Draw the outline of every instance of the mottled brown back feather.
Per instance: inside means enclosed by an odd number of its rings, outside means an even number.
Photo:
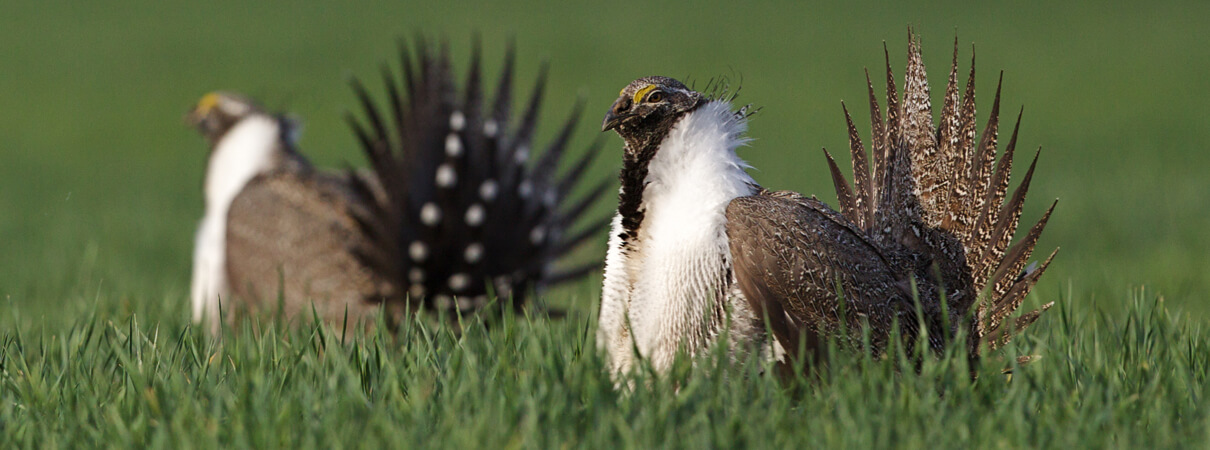
[[[727,231],[736,277],[747,299],[757,312],[768,314],[778,338],[788,338],[818,331],[833,334],[846,330],[847,337],[860,341],[863,322],[871,324],[873,344],[880,347],[887,342],[892,325],[898,321],[907,326],[915,322],[910,292],[905,292],[903,280],[895,279],[891,264],[884,259],[882,252],[846,219],[817,200],[790,193],[767,193],[735,199],[727,207]],[[784,311],[790,321],[779,321],[777,311]],[[787,340],[784,345],[795,346],[797,341]]]
[[[227,226],[227,272],[232,295],[257,309],[274,311],[280,297],[286,315],[308,314],[313,306],[321,317],[332,318],[342,317],[347,309],[351,320],[366,318],[377,310],[381,302],[397,297],[399,290],[390,281],[379,278],[352,252],[367,242],[352,217],[344,213],[348,204],[364,201],[343,187],[343,180],[284,168],[252,179],[232,203]]]

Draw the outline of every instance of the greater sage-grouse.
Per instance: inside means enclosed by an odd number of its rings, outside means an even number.
[[[492,105],[485,105],[477,42],[463,92],[456,91],[446,46],[437,50],[421,41],[415,47],[415,61],[401,44],[402,76],[399,80],[384,66],[387,107],[376,106],[360,82],[351,83],[364,111],[365,123],[347,116],[370,164],[369,171],[319,172],[296,150],[296,125],[282,116],[269,113],[244,96],[222,92],[205,95],[188,117],[211,143],[205,182],[205,213],[197,235],[191,293],[194,320],[214,328],[219,324],[220,308],[281,309],[289,315],[315,310],[326,320],[361,319],[383,307],[394,314],[407,309],[478,311],[494,292],[502,304],[520,308],[528,291],[580,277],[600,268],[599,262],[568,268],[555,263],[607,225],[607,220],[585,225],[579,220],[609,185],[606,179],[575,201],[568,200],[601,145],[595,143],[562,174],[557,174],[581,108],[577,106],[551,143],[536,158],[531,151],[545,79],[543,68],[520,120],[511,112],[514,51],[509,47]]]
[[[1010,247],[1034,169],[1032,163],[1020,186],[1005,203],[1016,142],[1017,127],[996,164],[1000,90],[981,136],[975,132],[974,58],[963,96],[958,93],[957,40],[939,126],[934,126],[926,77],[917,39],[910,34],[904,97],[900,100],[887,58],[887,114],[884,120],[867,74],[872,124],[871,159],[846,110],[854,176],[851,187],[828,154],[827,158],[840,203],[839,212],[812,197],[763,189],[744,171],[748,167],[734,151],[746,142],[747,107],[734,111],[728,99],[701,94],[668,77],[639,78],[624,88],[603,121],[603,130],[615,130],[625,140],[619,207],[613,223],[606,264],[597,340],[615,372],[626,372],[642,357],[657,370],[667,369],[677,352],[699,353],[728,331],[733,355],[759,350],[767,355],[780,345],[794,358],[799,348],[816,355],[824,338],[834,337],[858,346],[866,329],[873,352],[882,352],[897,337],[909,348],[927,330],[927,345],[937,351],[965,328],[970,355],[1002,345],[1050,306],[1011,318],[1051,260],[1025,267],[1054,205],[1022,239]],[[765,338],[766,322],[775,339]]]

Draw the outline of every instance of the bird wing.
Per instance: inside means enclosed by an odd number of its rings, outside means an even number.
[[[756,195],[737,198],[731,201],[726,209],[727,231],[735,277],[744,295],[756,312],[766,317],[775,335],[783,345],[792,346],[802,338],[810,346],[816,332],[860,338],[864,321],[876,335],[870,337],[880,349],[897,319],[905,329],[914,327],[915,321],[906,320],[913,311],[909,283],[896,275],[895,263],[874,246],[853,223],[818,200],[790,192],[764,192]]]
[[[393,287],[372,273],[359,259],[357,253],[366,241],[365,233],[353,218],[351,211],[363,202],[346,188],[342,179],[309,171],[278,170],[257,177],[250,181],[234,200],[228,215],[227,238],[227,270],[232,294],[264,309],[275,309],[278,301],[287,315],[310,312],[312,304],[321,317],[342,318],[346,312],[351,320],[376,311],[379,301],[393,294]]]

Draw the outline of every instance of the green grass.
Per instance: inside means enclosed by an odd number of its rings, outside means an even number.
[[[601,5],[460,3],[437,7],[396,2],[256,4],[209,2],[110,5],[49,2],[5,5],[0,28],[0,442],[24,446],[154,444],[169,446],[396,443],[401,446],[516,445],[755,446],[977,445],[981,447],[1117,447],[1205,445],[1207,345],[1210,227],[1210,102],[1210,32],[1206,2],[1089,4],[1039,2],[975,5],[955,1],[925,6],[849,3],[842,7],[791,3],[659,5],[635,2]],[[323,166],[362,162],[339,114],[355,104],[343,81],[350,73],[370,78],[393,53],[394,37],[422,31],[448,36],[461,69],[472,30],[483,35],[487,72],[494,75],[507,36],[518,42],[519,89],[526,92],[541,60],[552,64],[542,139],[579,98],[589,111],[573,142],[586,146],[618,89],[637,76],[660,74],[704,81],[720,74],[744,79],[740,100],[764,106],[751,125],[752,147],[743,151],[763,185],[833,198],[820,147],[847,148],[839,100],[846,100],[864,131],[864,66],[879,74],[884,39],[897,72],[903,67],[908,24],[922,35],[933,80],[942,80],[955,31],[961,40],[963,68],[973,41],[978,52],[980,111],[988,111],[997,72],[1005,71],[1004,111],[1025,107],[1021,148],[1043,148],[1025,220],[1037,218],[1053,197],[1062,199],[1038,248],[1063,248],[1028,303],[1060,302],[1012,351],[1045,356],[1007,378],[995,375],[1002,362],[985,361],[984,376],[972,385],[956,357],[928,363],[921,374],[895,374],[892,362],[863,363],[859,355],[838,356],[832,372],[792,393],[748,367],[681,373],[624,395],[611,390],[589,339],[600,277],[548,293],[546,300],[573,308],[567,322],[523,321],[455,338],[442,329],[406,329],[398,338],[340,339],[339,329],[263,327],[211,341],[186,326],[188,277],[193,230],[200,215],[204,144],[181,120],[186,109],[204,92],[220,88],[246,92],[305,118],[304,150]],[[608,152],[593,170],[602,177],[617,169],[617,152]],[[579,256],[600,258],[604,236]]]
[[[152,323],[144,318],[164,311],[149,311],[116,321],[103,309],[63,330],[8,334],[0,342],[0,426],[9,443],[25,446],[188,446],[292,447],[296,446],[507,447],[769,447],[951,447],[1148,448],[1186,445],[1206,439],[1210,347],[1201,328],[1173,315],[1160,303],[1138,291],[1123,316],[1078,314],[1064,306],[1021,349],[1046,356],[1005,376],[1005,359],[986,358],[979,368],[983,375],[972,383],[962,354],[927,360],[918,373],[891,360],[873,360],[850,353],[837,353],[823,374],[786,385],[760,373],[757,365],[730,366],[721,351],[675,367],[667,377],[642,376],[633,392],[615,390],[588,338],[589,322],[520,318],[488,328],[475,321],[461,337],[426,320],[406,321],[397,335],[346,336],[340,329],[304,322],[292,328],[278,322],[248,323],[216,340],[185,324],[178,313]]]

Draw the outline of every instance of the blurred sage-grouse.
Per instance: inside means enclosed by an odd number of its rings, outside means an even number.
[[[531,151],[545,79],[544,67],[520,119],[511,112],[514,51],[509,47],[492,105],[485,105],[477,42],[463,92],[455,89],[446,45],[437,50],[422,41],[415,47],[416,59],[401,45],[402,80],[383,69],[388,105],[381,110],[357,80],[351,83],[364,111],[365,122],[347,117],[371,166],[369,170],[327,173],[316,170],[297,150],[295,124],[282,116],[268,113],[249,99],[228,92],[206,94],[188,117],[211,143],[205,182],[205,211],[196,240],[191,294],[193,319],[215,328],[221,306],[273,310],[280,306],[289,315],[315,310],[326,320],[360,319],[384,306],[392,312],[421,308],[467,312],[482,309],[491,293],[518,309],[529,290],[581,277],[600,268],[600,263],[568,268],[555,265],[559,259],[607,226],[608,222],[575,226],[609,183],[606,179],[575,201],[568,200],[600,146],[595,144],[562,174],[557,174],[580,110],[578,106],[543,153],[535,158]]]
[[[898,336],[910,352],[915,341],[927,335],[927,345],[937,351],[965,327],[970,355],[1005,344],[1012,335],[1033,322],[1050,303],[1035,311],[1010,319],[1050,261],[1025,267],[1051,210],[1019,242],[1010,246],[1034,168],[1032,163],[1022,183],[1005,203],[1016,142],[1017,127],[996,164],[1000,88],[982,135],[975,132],[974,61],[962,96],[957,78],[957,40],[939,126],[934,127],[927,81],[917,39],[910,34],[904,97],[900,100],[888,61],[886,120],[867,77],[872,123],[871,159],[846,110],[855,178],[851,187],[828,154],[827,158],[841,207],[839,213],[813,197],[763,189],[747,173],[735,150],[746,143],[748,108],[733,109],[730,100],[695,92],[676,80],[663,77],[640,78],[624,88],[603,121],[603,130],[615,130],[625,141],[619,208],[610,237],[597,338],[615,372],[625,372],[645,357],[657,371],[666,369],[680,348],[693,355],[715,342],[727,328],[733,354],[758,350],[771,357],[782,347],[791,355],[818,355],[823,338],[834,337],[859,346],[866,327],[873,352],[880,353]],[[766,319],[775,339],[765,338]]]

